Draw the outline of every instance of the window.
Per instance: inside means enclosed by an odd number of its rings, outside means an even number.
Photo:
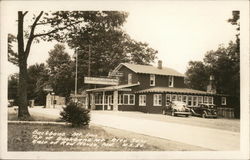
[[[187,103],[187,96],[185,95],[183,95],[182,100],[183,102]]]
[[[155,86],[155,75],[150,75],[150,86]]]
[[[154,101],[154,106],[161,106],[162,104],[162,95],[160,94],[154,94],[154,99],[153,97]]]
[[[123,104],[132,105],[134,105],[135,101],[135,95],[133,94],[124,94],[123,97]]]
[[[135,95],[131,94],[129,96],[129,104],[132,104],[133,105],[135,101]]]
[[[122,104],[123,103],[123,99],[122,94],[119,94],[118,97],[118,104]]]
[[[213,104],[213,97],[208,97],[208,104]]]
[[[169,76],[169,87],[173,87],[174,85],[174,77],[173,76]]]
[[[139,95],[139,106],[146,106],[146,95]]]
[[[221,105],[226,105],[226,97],[222,97],[221,100]]]
[[[193,96],[193,106],[197,106],[198,104],[198,100],[196,96]]]
[[[105,99],[104,103],[107,104],[108,102],[108,95],[105,95]]]
[[[198,98],[198,104],[203,103],[203,98],[204,97],[200,96]]]
[[[177,95],[172,95],[171,98],[172,101],[176,101],[177,99]]]
[[[192,96],[188,96],[188,106],[192,106]]]
[[[130,74],[132,73],[128,74],[128,84],[132,84],[132,74]]]
[[[204,96],[204,103],[207,104],[208,102],[208,97],[206,96]]]
[[[128,94],[124,94],[123,97],[123,102],[124,104],[128,104],[129,102],[128,98],[129,100],[129,95]]]
[[[102,95],[100,94],[95,94],[95,104],[102,104]]]
[[[166,96],[166,105],[170,105],[171,97],[170,93],[169,95],[168,93]]]
[[[178,101],[182,101],[182,95],[177,95],[177,99]]]

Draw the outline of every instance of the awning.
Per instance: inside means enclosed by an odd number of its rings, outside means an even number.
[[[88,89],[87,88],[86,92],[95,92],[110,91],[116,91],[114,90],[123,91],[130,91],[132,90],[128,87],[132,87],[140,85],[141,84],[137,83],[135,84],[130,84],[122,85],[112,86],[100,88]]]
[[[152,88],[146,89],[135,92],[136,93],[166,93],[183,94],[187,94],[204,95],[213,95],[222,96],[226,96],[228,95],[216,94],[211,93],[204,91],[197,90],[186,88],[180,88],[164,87],[154,87]]]

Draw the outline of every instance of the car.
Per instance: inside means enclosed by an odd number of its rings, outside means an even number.
[[[170,104],[168,105],[164,107],[163,107],[162,112],[165,116],[165,114],[171,114],[169,115],[174,116],[183,115],[187,117],[191,115],[190,109],[187,106],[187,104],[181,101],[174,101],[170,102],[167,102]]]
[[[215,105],[211,104],[200,103],[200,104],[197,105],[199,106],[191,107],[190,107],[192,114],[192,116],[197,116],[205,118],[217,118],[217,110]]]

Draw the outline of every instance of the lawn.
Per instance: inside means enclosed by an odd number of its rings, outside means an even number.
[[[147,136],[125,131],[123,131],[111,128],[92,125],[87,128],[73,128],[69,126],[65,125],[45,124],[31,124],[9,123],[8,126],[8,151],[182,151],[193,150],[197,151],[202,150],[209,150],[199,147],[185,144],[168,140]]]
[[[20,123],[8,122],[8,151],[208,151],[209,149],[182,143],[165,139],[158,138],[122,130],[101,126],[96,125],[92,124],[87,128],[73,128],[67,125],[51,124],[37,124],[30,122],[31,124],[24,123]],[[57,122],[61,120],[59,118],[49,117],[42,114],[32,113],[32,117],[33,121],[42,121]],[[8,109],[8,121],[17,121],[17,112],[12,109]]]

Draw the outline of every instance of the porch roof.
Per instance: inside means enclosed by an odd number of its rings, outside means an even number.
[[[127,88],[140,85],[141,84],[138,83],[134,84],[127,84],[123,85],[111,86],[99,88],[89,89],[86,90],[86,92],[95,92],[108,91],[121,90],[119,91],[123,90],[126,91],[126,87]]]
[[[186,88],[180,88],[164,87],[154,87],[152,88],[146,89],[135,92],[138,93],[174,93],[189,94],[204,95],[208,95],[227,96],[225,95],[219,94],[215,94],[204,91],[197,90]]]

